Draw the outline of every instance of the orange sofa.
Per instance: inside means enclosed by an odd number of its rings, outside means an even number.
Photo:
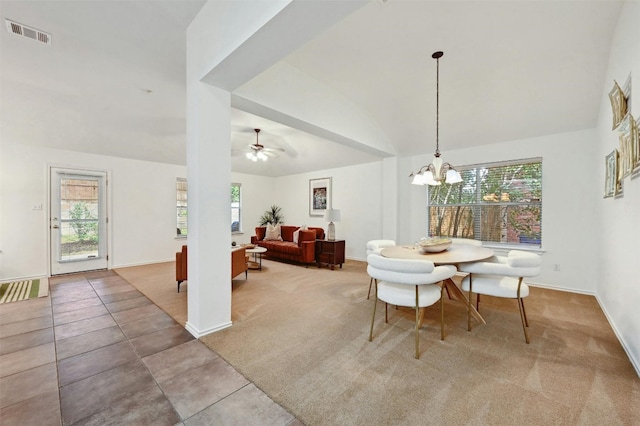
[[[294,233],[301,227],[295,226],[280,225],[281,232],[280,235],[283,240],[265,240],[266,230],[265,226],[255,227],[256,235],[251,237],[251,243],[263,247],[267,249],[265,256],[270,259],[282,260],[306,264],[315,263],[315,243],[316,239],[325,239],[325,233],[323,228],[315,227],[309,227],[307,230],[299,230],[298,241],[294,243]]]
[[[248,267],[246,253],[246,249],[243,247],[239,247],[231,250],[231,261],[232,265],[231,278],[232,279],[243,272],[245,272],[245,279],[249,278],[247,275]],[[181,251],[176,253],[176,277],[178,293],[180,292],[180,284],[187,279],[187,246],[183,244]]]

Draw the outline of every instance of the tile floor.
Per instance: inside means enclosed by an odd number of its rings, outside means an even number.
[[[51,278],[49,297],[0,305],[0,425],[116,424],[191,425],[227,424],[232,425],[302,425],[298,420],[266,395],[118,275],[109,270]]]

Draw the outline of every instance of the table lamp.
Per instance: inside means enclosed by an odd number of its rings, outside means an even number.
[[[328,208],[330,209],[326,209],[324,217],[325,220],[330,222],[328,226],[328,234],[327,241],[335,241],[335,226],[333,222],[340,222],[340,210],[338,209]]]

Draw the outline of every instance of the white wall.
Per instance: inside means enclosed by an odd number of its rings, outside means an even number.
[[[1,196],[0,213],[0,280],[48,275],[48,167],[55,166],[104,170],[109,173],[110,184],[108,206],[109,212],[109,238],[110,268],[173,260],[183,241],[176,239],[175,177],[186,176],[185,167],[51,149],[20,144],[13,144],[3,141],[0,159],[0,192]],[[32,210],[33,204],[42,204],[43,210]]]
[[[286,224],[315,226],[324,228],[326,233],[328,224],[323,217],[309,216],[309,179],[332,177],[332,207],[341,210],[341,221],[335,223],[336,233],[336,239],[346,239],[346,258],[365,260],[365,247],[368,240],[381,238],[382,232],[382,171],[382,162],[376,162],[354,166],[332,169],[313,173],[293,175],[275,179],[274,199],[282,208]]]
[[[597,297],[604,311],[635,366],[636,370],[640,375],[640,311],[638,307],[640,300],[640,289],[638,285],[640,269],[640,175],[632,180],[628,177],[623,180],[623,195],[618,198],[610,198],[594,197],[593,202],[599,213],[599,222],[596,227],[599,244],[596,261],[599,265],[596,286]],[[631,112],[635,118],[640,117],[640,24],[640,2],[625,2],[613,41],[607,77],[603,83],[602,99],[597,132],[597,155],[592,165],[600,182],[604,182],[604,157],[614,149],[619,147],[617,132],[612,131],[612,112],[607,93],[612,89],[614,79],[622,85],[631,73],[632,77]]]
[[[277,203],[274,191],[274,178],[254,175],[236,173],[232,173],[232,183],[241,183],[241,208],[242,226],[241,233],[236,233],[232,235],[232,240],[239,244],[243,244],[250,243],[251,236],[255,235],[255,227],[258,226],[259,219],[266,210],[272,205]]]

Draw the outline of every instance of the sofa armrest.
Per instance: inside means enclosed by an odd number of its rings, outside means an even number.
[[[301,262],[306,263],[315,263],[315,240],[313,241],[304,241],[298,244],[302,248],[301,258]]]
[[[241,247],[233,250],[232,249],[231,256],[232,267],[231,276],[232,279],[243,272],[245,272],[245,279],[248,268],[246,256],[246,247]]]
[[[301,248],[302,247],[302,243],[306,241],[312,241],[315,243],[316,236],[316,232],[312,230],[301,230],[299,231],[298,240],[298,244]]]
[[[304,263],[311,263],[315,262],[315,250],[316,232],[313,230],[300,230],[298,238],[298,246],[302,249],[301,260]]]
[[[180,287],[180,282],[187,280],[187,246],[183,244],[181,251],[176,253],[176,278],[178,290],[179,293]]]

